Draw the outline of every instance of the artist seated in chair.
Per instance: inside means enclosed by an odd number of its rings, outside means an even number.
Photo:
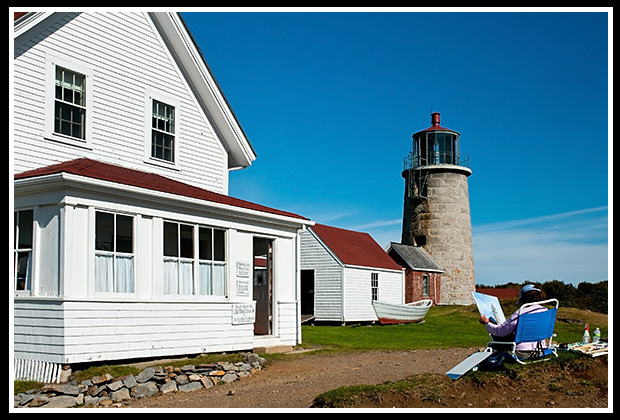
[[[493,323],[486,315],[480,315],[479,322],[486,326],[487,331],[492,337],[494,341],[500,341],[509,342],[514,341],[516,328],[519,315],[518,309],[504,322],[499,325]],[[544,340],[535,342],[524,342],[516,344],[515,354],[521,360],[537,357],[541,354],[541,350],[547,347],[547,343]],[[519,307],[525,303],[538,302],[544,300],[544,294],[541,290],[530,284],[528,284],[521,289],[517,303]],[[540,305],[533,305],[524,309],[523,313],[531,313],[544,311],[548,309]],[[495,350],[502,351],[500,347]]]

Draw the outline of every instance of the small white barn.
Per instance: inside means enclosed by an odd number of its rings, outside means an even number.
[[[301,234],[301,286],[302,318],[312,318],[319,322],[369,322],[378,320],[372,305],[373,299],[389,303],[400,304],[404,303],[404,271],[380,246],[369,234],[319,224],[315,224]]]
[[[60,366],[82,363],[294,346],[302,341],[299,299],[299,232],[313,223],[305,217],[228,196],[228,171],[250,166],[257,156],[179,13],[126,12],[48,12],[14,13],[12,148],[13,152],[13,295],[12,344],[16,379],[57,381]]]

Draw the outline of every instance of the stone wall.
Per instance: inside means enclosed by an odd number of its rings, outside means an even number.
[[[24,392],[14,396],[14,407],[28,407],[65,408],[79,406],[92,406],[96,407],[119,406],[130,399],[152,396],[159,393],[182,392],[188,392],[198,389],[214,387],[219,382],[227,383],[250,375],[265,364],[265,359],[254,353],[245,353],[243,362],[232,363],[222,362],[197,365],[187,365],[180,368],[168,366],[147,367],[138,374],[115,378],[108,374],[98,376],[82,382],[71,381],[60,384],[47,384],[41,389]]]

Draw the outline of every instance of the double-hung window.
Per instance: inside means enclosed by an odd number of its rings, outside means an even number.
[[[86,75],[64,68],[56,65],[55,88],[54,117],[54,133],[82,140],[86,139]]]
[[[194,293],[194,226],[171,222],[164,222],[164,294],[183,294],[188,295]]]
[[[225,246],[225,230],[205,227],[199,227],[199,263],[198,286],[198,293],[202,295],[217,295],[221,296],[226,295],[226,269]]]
[[[372,301],[374,301],[378,300],[379,286],[379,273],[371,273],[371,297]]]
[[[95,223],[95,290],[99,292],[122,293],[134,293],[134,248],[133,217],[129,216],[97,211]]]
[[[63,57],[46,54],[45,131],[45,138],[85,148],[90,148],[92,139],[92,103],[93,91],[92,87],[93,73],[92,69],[79,63]]]
[[[151,158],[174,163],[175,161],[175,107],[160,101],[153,99],[152,104],[151,133]]]
[[[15,291],[31,291],[31,286],[33,231],[33,210],[24,210],[14,212],[14,277],[13,279]]]
[[[164,294],[173,295],[212,295],[223,296],[227,295],[226,284],[226,230],[166,221],[164,225]]]

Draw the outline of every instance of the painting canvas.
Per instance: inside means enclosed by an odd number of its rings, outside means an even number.
[[[497,297],[476,292],[471,292],[476,302],[479,311],[481,315],[485,315],[495,323],[500,324],[505,321],[505,317],[499,301]]]

